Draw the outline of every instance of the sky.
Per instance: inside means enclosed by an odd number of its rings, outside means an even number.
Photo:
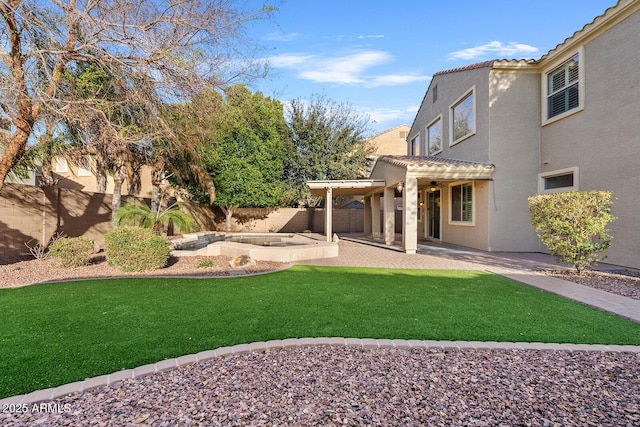
[[[269,64],[269,77],[253,83],[251,87],[286,104],[292,99],[307,99],[320,94],[336,102],[350,104],[358,113],[369,116],[372,134],[403,124],[411,125],[433,74],[440,71],[493,59],[538,59],[618,1],[613,0],[339,0],[280,0],[277,4],[278,9],[270,20],[250,23],[247,34],[264,48],[262,59]]]

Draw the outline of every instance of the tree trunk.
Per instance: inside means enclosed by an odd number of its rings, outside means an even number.
[[[108,168],[107,163],[106,156],[102,153],[100,148],[98,148],[95,153],[96,163],[96,193],[106,193],[107,187],[107,170]]]
[[[115,217],[115,213],[121,206],[122,186],[126,175],[124,163],[121,162],[117,168],[114,174],[114,187],[112,203],[112,223],[115,228],[115,223],[114,219]]]
[[[232,230],[232,219],[234,211],[237,207],[235,206],[221,206],[221,208],[226,217],[225,218],[225,231],[227,232],[231,232]]]
[[[160,204],[160,199],[161,189],[160,187],[162,183],[163,173],[163,167],[155,165],[152,170],[152,182],[151,205],[151,210],[155,213],[157,213],[161,207]]]
[[[4,151],[0,159],[0,190],[3,188],[5,180],[12,168],[16,165],[23,155],[26,149],[27,143],[29,136],[29,132],[18,127],[15,133],[6,146]],[[33,120],[29,123],[25,122],[29,130],[33,124]]]

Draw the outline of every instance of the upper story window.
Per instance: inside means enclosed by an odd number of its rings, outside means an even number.
[[[543,124],[559,119],[579,111],[583,109],[584,87],[584,64],[582,50],[581,48],[578,52],[565,59],[558,65],[558,63],[552,65],[548,71],[544,72],[542,76],[543,80]]]
[[[428,154],[429,155],[434,155],[442,151],[442,120],[440,115],[436,120],[431,123],[427,128]]]
[[[56,157],[54,161],[55,163],[55,172],[58,173],[68,173],[69,169],[68,168],[68,163],[66,158],[62,157]]]
[[[451,126],[450,139],[450,145],[456,144],[467,138],[475,133],[475,86],[450,107]]]
[[[419,134],[411,140],[409,149],[410,149],[409,155],[414,156],[419,156],[420,152],[420,147],[419,149],[420,143],[420,136]]]
[[[78,164],[78,176],[92,176],[92,159],[90,155],[87,155],[83,157],[83,161]]]
[[[437,101],[438,97],[438,87],[436,84],[433,88],[432,93],[432,103],[435,103]]]

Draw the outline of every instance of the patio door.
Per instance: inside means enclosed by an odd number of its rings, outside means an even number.
[[[428,220],[427,227],[428,225],[427,236],[436,239],[440,239],[440,191],[436,190],[428,193],[427,198],[427,218]]]

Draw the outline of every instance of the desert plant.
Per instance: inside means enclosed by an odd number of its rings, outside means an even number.
[[[216,266],[213,260],[209,258],[205,258],[205,259],[200,260],[198,264],[197,263],[197,268],[212,268]]]
[[[138,227],[123,226],[109,231],[105,236],[105,253],[108,264],[116,267],[124,271],[143,271],[151,269],[157,269],[165,267],[169,257],[169,245],[166,240],[149,229]]]
[[[156,212],[145,204],[135,202],[132,204],[128,204],[120,208],[115,212],[114,219],[116,226],[127,225],[139,226],[145,228],[153,229],[154,231],[159,232],[161,227],[165,227],[170,223],[184,232],[190,232],[195,226],[195,220],[188,214],[178,209],[178,203],[173,204],[164,209],[160,209]]]
[[[532,223],[541,240],[558,260],[569,263],[575,267],[579,274],[594,263],[605,258],[604,254],[610,245],[611,237],[607,225],[616,219],[611,213],[612,196],[610,192],[602,191],[590,191],[586,192],[566,192],[537,195],[529,198],[529,209]]]
[[[58,240],[64,237],[64,233],[59,231],[53,234],[50,239],[47,245],[43,245],[38,242],[32,245],[31,243],[33,239],[28,242],[24,243],[33,257],[38,260],[47,259],[50,255],[49,251],[49,247]]]
[[[82,237],[76,237],[70,238],[66,237],[55,240],[49,247],[49,251],[50,255],[58,259],[63,267],[72,268],[89,264],[89,263],[94,252],[94,242],[90,239]]]

